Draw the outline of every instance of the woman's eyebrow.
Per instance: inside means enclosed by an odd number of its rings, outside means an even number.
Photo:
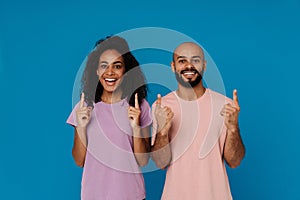
[[[121,61],[116,61],[112,63],[114,64],[118,64],[119,63],[123,64],[123,62]]]

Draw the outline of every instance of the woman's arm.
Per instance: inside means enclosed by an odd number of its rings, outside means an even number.
[[[137,127],[133,129],[133,151],[138,164],[140,165],[138,166],[145,166],[148,162],[149,158],[150,146],[150,126],[143,128],[142,129],[138,127]]]
[[[78,110],[77,109],[76,114],[77,126],[75,127],[74,136],[74,142],[72,152],[72,154],[76,164],[80,167],[83,167],[84,165],[85,158],[87,149],[87,126],[91,118],[91,114],[93,108],[84,106],[84,93],[82,93]]]
[[[86,132],[86,128],[83,128],[78,127],[74,128],[74,141],[72,151],[72,155],[75,162],[77,166],[82,167],[84,166],[85,159],[87,148],[86,149],[87,143]]]
[[[140,107],[138,101],[138,95],[136,92],[135,97],[135,106],[130,106],[128,109],[128,115],[132,129],[133,133],[133,151],[139,166],[145,166],[148,162],[149,158],[150,146],[150,138],[149,140],[150,134],[150,129],[149,127],[141,128],[140,125],[140,120],[141,112]]]

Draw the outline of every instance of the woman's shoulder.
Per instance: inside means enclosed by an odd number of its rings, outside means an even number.
[[[140,107],[143,108],[150,108],[150,104],[149,103],[146,99],[142,99],[142,101]]]

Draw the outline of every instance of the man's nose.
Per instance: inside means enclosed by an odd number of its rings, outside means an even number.
[[[186,68],[187,67],[189,69],[190,69],[194,67],[192,63],[193,62],[188,61],[187,64]]]

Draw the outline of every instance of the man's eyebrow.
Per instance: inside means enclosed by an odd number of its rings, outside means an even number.
[[[188,58],[185,56],[179,56],[178,55],[177,60],[183,58]],[[193,59],[197,58],[202,59],[202,57],[200,56],[192,56]]]
[[[188,58],[185,56],[179,56],[178,55],[177,60],[183,58]]]
[[[202,59],[202,57],[200,56],[192,56],[192,58],[198,58]]]

